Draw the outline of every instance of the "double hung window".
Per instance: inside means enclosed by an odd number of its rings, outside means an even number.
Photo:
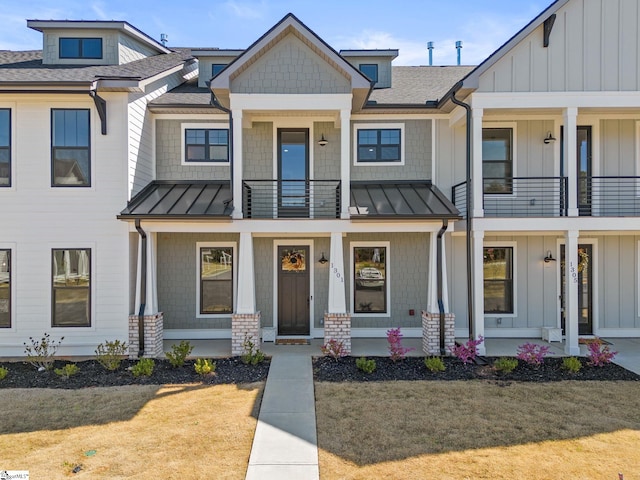
[[[52,186],[91,186],[90,157],[90,109],[51,109],[52,131]]]

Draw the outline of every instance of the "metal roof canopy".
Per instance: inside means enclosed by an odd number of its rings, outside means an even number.
[[[454,220],[461,219],[460,213],[438,188],[429,181],[364,181],[351,183],[351,219],[387,219],[391,220],[406,219],[447,219]]]

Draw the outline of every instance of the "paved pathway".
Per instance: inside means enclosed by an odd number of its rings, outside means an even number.
[[[315,407],[311,357],[307,352],[295,353],[289,350],[273,355],[262,401],[246,477],[247,480],[289,480],[319,480]]]

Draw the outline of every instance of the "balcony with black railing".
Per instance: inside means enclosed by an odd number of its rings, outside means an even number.
[[[319,219],[340,218],[341,196],[341,180],[243,180],[243,210],[245,218],[260,219],[275,219],[290,218]]]
[[[606,217],[640,217],[640,177],[634,176],[625,176],[611,177],[599,176],[579,179],[578,184],[578,207],[579,215],[583,216]]]

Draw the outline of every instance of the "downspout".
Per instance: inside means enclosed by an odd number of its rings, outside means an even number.
[[[470,105],[461,101],[456,98],[456,92],[463,86],[461,81],[452,88],[451,99],[453,103],[466,109],[466,211],[467,215],[466,226],[466,256],[467,278],[467,302],[469,329],[469,338],[475,339],[474,330],[473,313],[473,287],[472,266],[471,262],[472,254],[471,236],[472,230],[472,194],[471,173],[472,169],[471,160],[471,153],[472,127],[471,123],[472,117]]]
[[[146,232],[141,228],[140,218],[135,218],[135,227],[140,235],[141,241],[141,247],[140,251],[141,257],[140,288],[140,305],[138,315],[138,326],[139,344],[138,357],[143,357],[145,345],[144,338],[144,314],[146,306],[147,262],[147,237]]]
[[[442,251],[443,253],[442,242],[443,236],[448,227],[448,220],[444,218],[443,224],[437,235],[437,248],[436,257],[437,279],[437,300],[439,311],[440,335],[440,351],[442,356],[446,356],[445,345],[445,312],[443,300],[443,266]]]
[[[230,172],[230,176],[229,180],[230,184],[230,191],[233,197],[234,160],[234,152],[233,117],[231,109],[226,108],[219,103],[213,92],[211,92],[211,97],[210,104],[216,108],[228,114],[229,118],[229,152]]]

